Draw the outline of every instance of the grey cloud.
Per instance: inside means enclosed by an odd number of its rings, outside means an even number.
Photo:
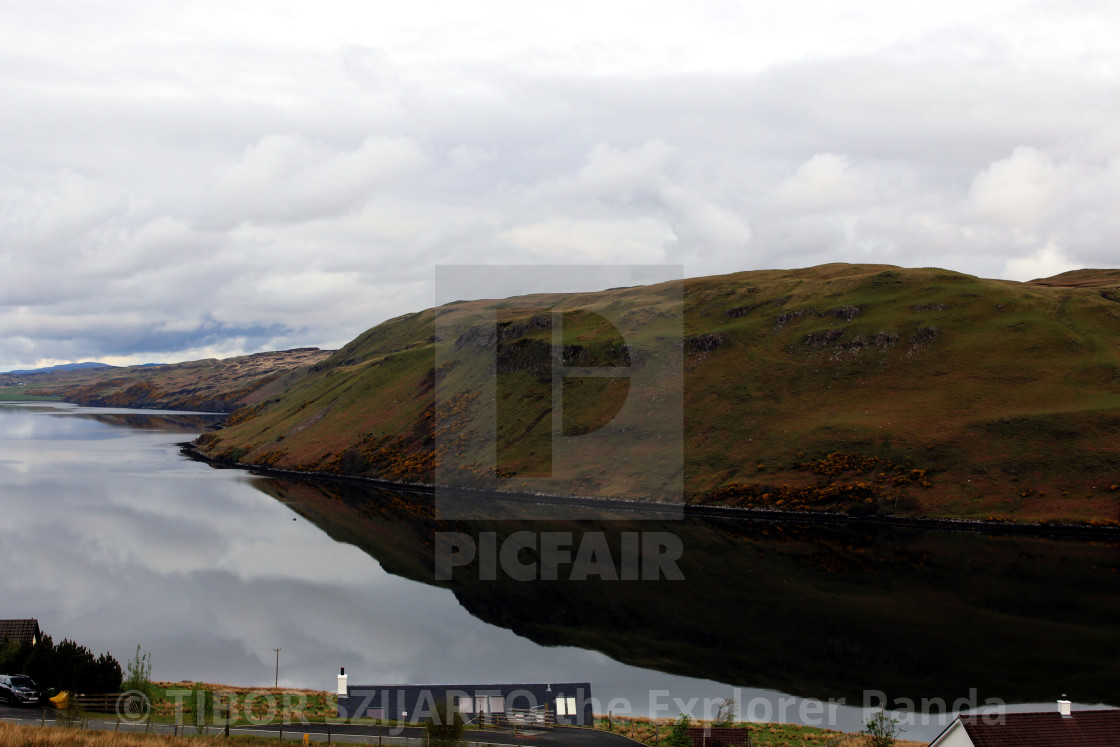
[[[239,161],[223,169],[215,185],[212,204],[207,215],[220,226],[231,227],[244,222],[285,223],[333,217],[359,206],[376,191],[392,186],[394,182],[423,165],[427,158],[412,138],[370,136],[353,150],[339,150],[301,135],[266,135],[248,149]]]
[[[4,226],[3,237],[8,247],[49,253],[61,245],[95,231],[107,222],[116,220],[127,206],[126,196],[111,185],[101,183],[65,167],[53,172],[21,175],[20,183],[0,188],[0,225]]]
[[[15,366],[111,346],[194,344],[236,349],[243,344],[336,344],[385,318],[431,303],[433,266],[451,262],[685,262],[687,275],[846,260],[945,266],[995,276],[1039,255],[1075,264],[1112,264],[1120,223],[1116,213],[1119,109],[1111,79],[1041,53],[1003,28],[940,26],[874,50],[780,62],[747,70],[585,74],[545,50],[537,65],[531,49],[485,56],[428,58],[374,35],[312,51],[278,43],[192,40],[171,60],[152,44],[110,48],[101,77],[18,44],[4,58],[27,76],[0,75],[9,114],[0,123],[0,314],[0,358]],[[1054,6],[1022,28],[1033,34],[1065,12]],[[216,327],[175,335],[209,313]],[[36,337],[52,325],[73,337]],[[97,327],[130,330],[122,336],[100,334]],[[35,319],[70,316],[70,326]],[[128,55],[153,64],[141,71]]]

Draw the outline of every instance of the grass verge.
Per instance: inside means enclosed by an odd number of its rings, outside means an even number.
[[[783,723],[745,723],[736,725],[749,730],[753,747],[865,747],[865,739],[861,735],[814,727]],[[652,747],[664,741],[673,725],[673,719],[626,718],[615,718],[609,721],[606,717],[596,716],[595,726],[597,730],[612,732],[629,738]],[[897,740],[896,747],[925,747],[926,742]],[[704,722],[693,722],[693,726],[702,726]]]

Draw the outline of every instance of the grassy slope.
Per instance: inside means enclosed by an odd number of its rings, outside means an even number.
[[[72,728],[44,728],[6,723],[0,723],[0,747],[193,747],[213,742],[213,736],[195,735],[189,726],[185,736],[175,736],[116,733],[112,731],[97,731]],[[852,735],[848,741],[837,742],[840,733],[807,727],[784,724],[751,724],[753,743],[767,747],[792,747],[796,745],[830,745],[834,747],[856,747],[863,742]],[[280,744],[280,739],[234,734],[230,741],[240,744]],[[900,742],[897,747],[919,747],[917,742]],[[299,736],[298,726],[288,731]],[[466,743],[472,743],[469,730]],[[283,743],[291,744],[293,738],[289,738]]]
[[[58,398],[44,395],[32,395],[27,393],[27,387],[13,386],[7,387],[0,387],[0,402],[19,402],[36,401],[53,400]]]
[[[834,264],[799,270],[750,272],[684,281],[684,487],[689,500],[775,507],[1025,520],[1117,520],[1120,443],[1120,271],[1082,271],[1031,284],[982,279],[942,270]],[[201,443],[207,453],[249,463],[428,482],[433,481],[432,422],[445,427],[478,404],[452,401],[434,411],[434,309],[384,322],[293,381],[289,389],[236,416],[228,428]],[[507,341],[511,367],[502,385],[510,397],[498,446],[514,472],[531,469],[541,432],[533,346],[545,345],[551,332],[531,324],[535,312],[555,304],[590,312],[623,306],[648,319],[634,344],[638,350],[673,330],[658,313],[667,308],[672,288],[653,286],[565,296],[533,296],[500,302],[507,320],[524,322]],[[605,495],[647,495],[640,468],[605,468],[602,455],[587,454],[587,468],[577,481],[581,492]],[[440,376],[469,388],[488,373],[466,362],[451,361]],[[446,328],[461,336],[466,328],[455,322],[491,302],[467,302],[444,307]],[[611,339],[582,327],[576,337],[592,357],[610,357]],[[572,402],[590,413],[610,398],[593,387]],[[469,461],[487,446],[467,440],[461,445]]]
[[[751,744],[755,747],[794,747],[798,745],[819,745],[823,747],[866,747],[866,741],[862,736],[845,734],[832,730],[795,724],[775,723],[740,724],[740,728],[748,728],[751,733]],[[595,728],[621,734],[648,745],[657,745],[662,743],[672,727],[672,719],[660,719],[654,720],[642,718],[627,719],[615,717],[609,729],[605,718],[596,721]],[[898,739],[894,747],[925,747],[929,743]],[[692,726],[703,726],[706,722],[694,722]]]

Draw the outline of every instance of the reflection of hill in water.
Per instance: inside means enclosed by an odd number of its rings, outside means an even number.
[[[320,526],[334,539],[359,546],[390,572],[433,586],[433,532],[440,530],[469,532],[496,531],[500,538],[514,531],[606,531],[617,543],[618,531],[674,531],[684,540],[683,582],[482,582],[458,569],[450,587],[462,605],[477,617],[546,645],[567,645],[599,650],[626,664],[738,685],[771,688],[798,695],[861,702],[864,689],[882,690],[890,699],[958,698],[977,688],[980,702],[994,696],[1010,702],[1047,701],[1066,691],[1080,701],[1120,703],[1116,666],[1120,656],[1120,554],[1116,543],[875,527],[838,527],[701,519],[660,522],[435,522],[430,497],[333,484],[259,478],[254,484]]]
[[[85,418],[109,425],[134,429],[189,433],[198,433],[212,430],[219,426],[226,416],[225,414],[146,414],[80,412],[66,414],[69,416]]]

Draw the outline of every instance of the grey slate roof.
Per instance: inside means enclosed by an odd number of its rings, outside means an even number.
[[[965,730],[976,747],[1083,747],[1117,747],[1120,743],[1120,708],[1111,710],[1075,711],[1068,717],[1063,717],[1058,713],[1039,713],[1005,714],[1005,724],[987,724],[977,717],[962,719]]]
[[[974,747],[1117,747],[1120,743],[1120,709],[1075,711],[1068,717],[1063,717],[1057,712],[1005,713],[993,722],[992,717],[972,716],[963,716],[959,719]]]

